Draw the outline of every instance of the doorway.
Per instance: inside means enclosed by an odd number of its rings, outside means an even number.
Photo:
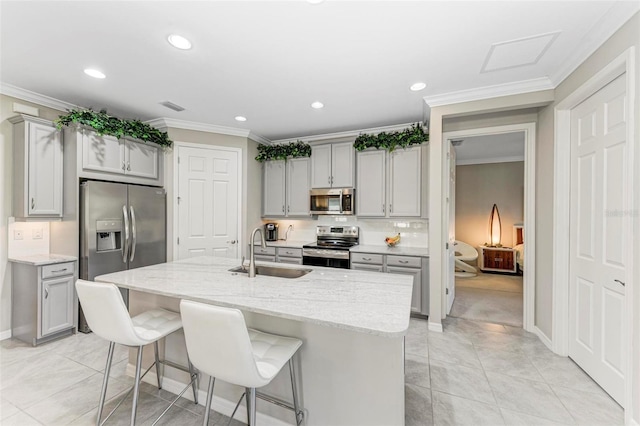
[[[239,247],[241,201],[239,196],[241,185],[241,150],[236,148],[196,145],[176,142],[177,153],[174,167],[177,171],[177,194],[175,202],[177,237],[173,253],[177,253],[176,259],[205,255],[232,258],[238,258],[241,251]]]
[[[534,331],[533,313],[534,309],[535,197],[535,122],[526,124],[499,126],[444,133],[443,137],[449,150],[443,173],[450,182],[446,199],[447,207],[447,227],[450,231],[447,250],[448,260],[445,270],[447,307],[451,309],[450,315],[464,315],[477,320],[502,323],[522,327],[528,331]],[[519,165],[523,178],[521,193],[522,207],[520,220],[511,217],[508,225],[503,220],[502,233],[505,247],[495,249],[498,262],[507,262],[506,256],[511,256],[514,267],[509,273],[491,274],[486,272],[498,272],[502,268],[484,264],[487,258],[483,248],[487,238],[490,208],[485,212],[476,216],[475,222],[468,225],[473,232],[465,232],[469,241],[456,244],[455,230],[456,216],[453,212],[460,207],[460,201],[455,198],[456,189],[452,189],[451,179],[459,179],[458,173],[452,173],[452,168],[468,160],[457,155],[456,163],[450,160],[456,156],[454,144],[467,143],[472,148],[486,153],[487,149],[471,143],[486,140],[504,141],[514,137],[519,138],[523,144],[519,155],[502,152],[503,158],[502,164],[514,163],[516,159],[525,161]],[[475,277],[455,278],[455,255],[463,248],[471,248],[470,253],[477,253],[477,259],[467,259],[467,263],[476,268]],[[496,160],[488,156],[478,168],[487,170],[498,169],[490,166]],[[519,225],[521,237],[528,236],[522,241],[514,241],[515,225]],[[491,311],[500,311],[500,304],[504,307],[503,315],[491,316]],[[522,253],[516,253],[514,246],[521,242]],[[522,266],[518,270],[517,260],[521,261]],[[520,270],[523,275],[516,275]],[[477,229],[478,235],[473,236]],[[459,300],[456,306],[456,296]],[[519,317],[514,320],[514,315]]]

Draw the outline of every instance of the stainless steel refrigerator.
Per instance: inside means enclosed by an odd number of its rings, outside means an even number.
[[[80,183],[80,279],[92,280],[99,275],[166,262],[166,193],[163,188],[88,180]],[[80,308],[79,330],[86,333],[90,330]],[[125,302],[128,306],[128,291],[121,289]]]

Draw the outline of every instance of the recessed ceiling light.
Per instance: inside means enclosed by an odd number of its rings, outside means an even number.
[[[410,88],[411,91],[418,91],[423,90],[426,86],[426,84],[422,82],[417,82],[419,83],[414,83]]]
[[[88,68],[84,70],[84,73],[92,77],[100,79],[103,79],[107,76],[103,73],[95,69]]]
[[[247,121],[247,118],[243,116],[236,116],[235,119],[236,121],[243,122]]]
[[[320,109],[324,107],[324,104],[322,102],[316,101],[311,104],[312,109],[313,108],[316,109]]]
[[[181,36],[176,34],[171,34],[168,38],[169,43],[175,47],[182,50],[187,50],[191,48],[192,46],[191,42],[185,38]]]

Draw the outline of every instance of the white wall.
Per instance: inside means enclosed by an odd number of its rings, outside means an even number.
[[[498,206],[501,221],[502,233],[501,244],[507,247],[513,247],[512,231],[514,223],[522,223],[524,215],[523,211],[524,201],[524,162],[518,162],[463,165],[456,167],[455,222],[456,239],[476,247],[489,241],[488,223],[493,204]]]

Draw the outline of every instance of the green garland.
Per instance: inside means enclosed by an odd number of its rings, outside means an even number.
[[[388,133],[384,132],[375,135],[363,134],[359,135],[354,142],[354,147],[358,152],[368,148],[385,149],[391,152],[398,147],[406,148],[408,146],[421,144],[429,140],[429,134],[425,133],[422,126],[418,123],[401,131],[392,132]]]
[[[132,120],[124,120],[108,115],[106,110],[96,112],[91,109],[72,109],[65,115],[60,116],[55,122],[58,129],[74,123],[91,127],[100,135],[106,135],[113,136],[119,139],[126,136],[145,142],[151,142],[164,147],[170,147],[172,142],[169,138],[167,133],[157,129],[136,119]]]
[[[265,145],[259,145],[258,148],[259,154],[254,159],[260,162],[274,160],[285,160],[288,158],[311,157],[311,146],[308,144],[301,141],[291,142],[287,144]]]

